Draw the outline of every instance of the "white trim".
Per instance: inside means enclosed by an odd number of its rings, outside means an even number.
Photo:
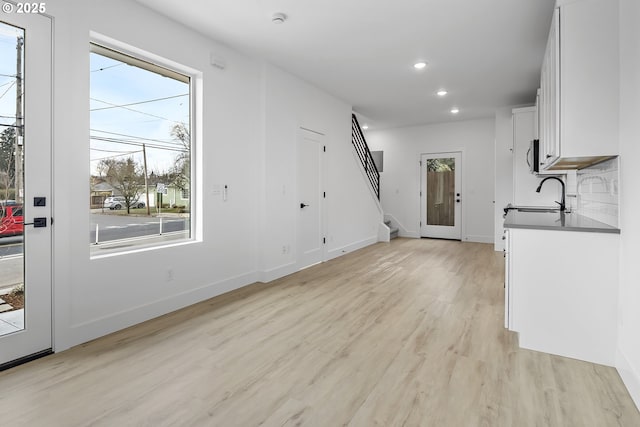
[[[298,271],[297,264],[296,262],[289,263],[260,272],[258,280],[263,283],[267,283],[280,278],[294,273]]]
[[[616,368],[621,378],[637,408],[640,410],[640,373],[635,370],[622,350],[618,347],[616,357]]]
[[[345,246],[328,251],[327,255],[329,260],[333,259],[353,251],[369,246],[378,242],[377,235],[350,244]]]
[[[390,229],[387,225],[382,222],[378,224],[378,237],[377,241],[380,242],[389,242],[390,240]]]
[[[229,278],[178,294],[166,297],[156,301],[131,308],[80,324],[72,325],[65,336],[69,338],[63,342],[56,342],[56,353],[69,348],[146,321],[189,306],[257,282],[257,274],[253,272]]]

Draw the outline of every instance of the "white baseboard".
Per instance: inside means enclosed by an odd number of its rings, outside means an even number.
[[[400,230],[398,234],[399,237],[414,238],[418,239],[421,238],[420,233],[415,231],[412,231]]]
[[[137,306],[99,318],[71,326],[65,333],[65,337],[56,337],[54,350],[58,352],[143,322],[172,312],[194,304],[257,282],[258,275],[255,271],[223,280],[178,294],[169,296],[153,302]]]
[[[373,236],[366,239],[338,248],[328,251],[327,256],[327,261],[336,258],[345,254],[365,247],[373,244],[377,243],[377,236]]]
[[[465,239],[465,241],[469,242],[482,243],[487,243],[494,244],[494,236],[476,235],[467,235]]]
[[[637,408],[640,410],[640,373],[636,371],[622,351],[618,347],[616,358],[616,368],[632,398]]]
[[[294,273],[298,271],[296,261],[291,263],[285,264],[268,270],[262,271],[259,276],[259,282],[267,283],[277,279],[288,275]]]

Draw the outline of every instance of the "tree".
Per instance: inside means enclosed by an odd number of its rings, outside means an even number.
[[[15,197],[15,190],[12,188],[15,184],[15,128],[11,127],[7,127],[0,135],[0,184],[3,188],[4,192],[4,200],[6,200]],[[13,197],[10,191],[13,190]]]
[[[191,170],[190,165],[191,158],[190,141],[190,132],[185,123],[180,123],[173,126],[170,133],[173,140],[180,144],[180,151],[178,155],[176,155],[174,165],[169,172],[170,178],[170,183],[182,190],[189,189],[190,185]]]
[[[125,201],[126,210],[128,215],[130,213],[130,209],[134,202],[138,200],[144,185],[144,179],[141,166],[134,161],[132,157],[123,160],[109,159],[104,159],[100,161],[97,169],[101,176],[104,176],[108,183],[118,190]]]

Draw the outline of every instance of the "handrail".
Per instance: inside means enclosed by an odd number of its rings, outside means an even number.
[[[352,141],[362,165],[369,180],[374,192],[379,200],[380,198],[380,174],[376,166],[370,150],[362,132],[362,131],[355,114],[352,114]]]

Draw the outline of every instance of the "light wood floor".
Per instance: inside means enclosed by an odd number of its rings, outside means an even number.
[[[265,285],[257,284],[35,362],[0,373],[0,425],[7,426],[343,426],[640,426],[640,415],[614,369],[550,355],[517,349],[517,337],[503,328],[503,258],[491,245],[433,240],[397,239],[388,244],[378,244]]]

